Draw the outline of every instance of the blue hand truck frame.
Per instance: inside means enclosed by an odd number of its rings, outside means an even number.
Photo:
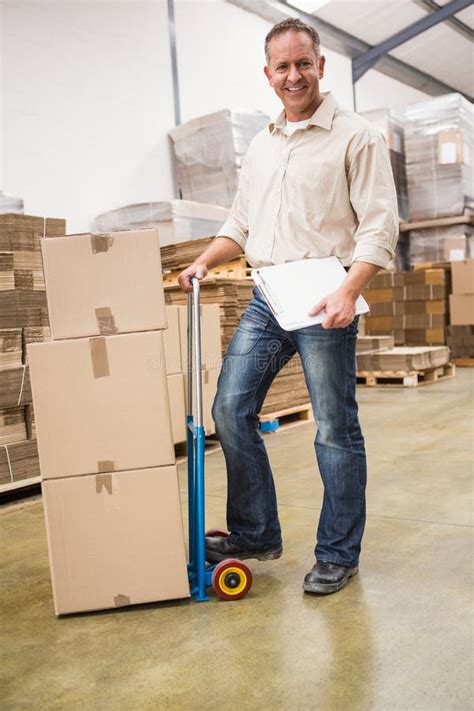
[[[209,600],[206,590],[212,583],[212,575],[216,565],[206,565],[205,554],[205,492],[204,469],[205,431],[203,420],[201,353],[200,294],[199,280],[194,277],[191,281],[193,289],[192,293],[188,294],[187,319],[187,406],[186,411],[187,433],[188,500],[189,553],[188,574],[191,594],[197,602]],[[194,343],[194,371],[196,375],[196,424],[193,415],[193,341]]]
[[[188,505],[189,548],[188,575],[191,595],[198,602],[209,600],[206,590],[211,585],[219,597],[226,600],[238,600],[246,595],[252,584],[252,574],[245,562],[237,559],[225,559],[216,564],[207,564],[205,545],[205,482],[204,478],[205,448],[205,429],[203,423],[203,402],[201,358],[200,284],[197,277],[191,278],[192,292],[188,294],[187,321],[187,374],[188,378],[186,418],[187,429]],[[196,423],[193,414],[193,371],[195,375],[196,389]],[[225,536],[229,534],[219,531],[209,531],[207,536]]]

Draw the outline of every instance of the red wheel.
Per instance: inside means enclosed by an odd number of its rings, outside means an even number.
[[[227,559],[217,564],[212,576],[212,586],[216,594],[221,598],[225,600],[237,600],[243,598],[248,592],[252,585],[252,574],[249,567],[243,561],[236,559]]]
[[[228,532],[217,529],[211,529],[205,533],[205,536],[210,538],[219,537],[228,537],[230,534]]]

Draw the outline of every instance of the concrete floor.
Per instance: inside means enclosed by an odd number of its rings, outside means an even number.
[[[472,707],[472,488],[472,403],[474,371],[459,369],[456,379],[411,390],[359,389],[359,398],[369,457],[368,519],[360,573],[344,590],[328,598],[302,594],[302,578],[311,566],[314,534],[322,491],[314,462],[312,423],[266,436],[277,484],[285,548],[282,560],[266,563],[251,562],[255,584],[246,599],[226,604],[213,596],[209,603],[173,602],[57,619],[53,613],[41,502],[7,509],[0,518],[2,545],[2,709],[215,710],[220,709],[339,711],[343,710],[458,711]],[[207,456],[207,526],[223,527],[225,487],[221,452]]]

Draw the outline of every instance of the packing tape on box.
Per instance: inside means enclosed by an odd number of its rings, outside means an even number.
[[[6,456],[9,472],[11,482],[13,483],[14,479],[13,478],[13,474],[9,453],[7,444],[3,444],[4,449],[5,447]]]
[[[95,309],[95,313],[98,326],[100,334],[104,336],[111,335],[118,333],[118,330],[116,326],[114,316],[110,307],[101,307]]]
[[[108,358],[106,341],[105,337],[102,336],[98,337],[94,337],[89,339],[91,357],[93,370],[94,378],[106,377],[110,376],[110,372]]]
[[[122,607],[127,606],[131,604],[131,600],[129,596],[121,594],[118,594],[118,595],[114,597],[114,606],[117,607]]]
[[[107,252],[113,243],[113,237],[108,234],[100,234],[96,235],[92,234],[91,237],[91,247],[93,254],[102,253]]]
[[[113,489],[112,478],[111,474],[97,474],[96,477],[96,493],[100,494],[104,488],[108,494],[111,495],[113,494]]]
[[[115,462],[111,460],[99,460],[97,465],[97,469],[98,473],[106,473],[115,472]]]
[[[20,406],[24,388],[25,377],[27,365],[23,365],[23,371],[22,378],[17,406]]]

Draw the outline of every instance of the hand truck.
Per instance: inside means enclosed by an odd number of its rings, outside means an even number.
[[[204,456],[205,440],[205,430],[203,424],[203,411],[201,351],[200,296],[200,284],[198,278],[194,277],[191,280],[193,291],[188,295],[187,350],[187,370],[188,380],[186,421],[187,425],[188,498],[189,553],[188,574],[191,595],[199,602],[208,600],[206,588],[211,586],[219,597],[226,600],[235,600],[243,598],[252,586],[252,575],[250,569],[243,561],[236,559],[226,559],[216,564],[208,565],[206,561],[205,548],[205,537],[226,536],[230,534],[216,530],[205,532],[205,497],[204,478],[205,460]],[[196,390],[196,424],[194,424],[193,407],[193,370],[194,370]]]

